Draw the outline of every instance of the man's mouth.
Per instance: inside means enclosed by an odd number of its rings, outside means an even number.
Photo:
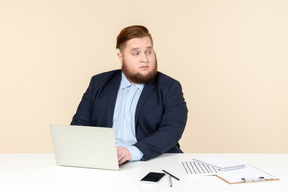
[[[148,66],[141,66],[140,69],[144,69],[145,70],[149,68]]]

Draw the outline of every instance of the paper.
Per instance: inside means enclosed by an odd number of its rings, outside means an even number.
[[[187,175],[215,175],[219,172],[219,168],[210,165],[195,161],[188,161],[186,162],[182,162],[182,166],[184,170]]]
[[[275,177],[256,168],[246,164],[245,168],[227,171],[221,171],[217,173],[217,176],[221,178],[227,182],[232,184],[235,183],[251,182],[266,181],[273,180],[277,180],[279,179]]]
[[[220,158],[212,157],[207,157],[205,158],[201,158],[193,159],[194,161],[198,161],[203,163],[217,167],[220,169],[227,169],[235,167],[238,168],[236,167],[241,168],[242,168],[246,165],[243,162],[239,161],[235,162],[226,160]]]

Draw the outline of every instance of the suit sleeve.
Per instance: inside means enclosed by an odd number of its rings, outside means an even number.
[[[83,95],[82,99],[72,120],[71,125],[78,125],[89,126],[91,123],[92,104],[92,95],[94,82],[92,77],[89,86],[86,91]]]
[[[188,112],[185,100],[184,99],[182,91],[182,87],[178,81],[174,81],[169,88],[167,94],[165,95],[163,113],[159,126],[155,132],[149,136],[139,141],[134,145],[141,150],[144,155],[142,160],[148,160],[167,152],[181,152],[178,142],[180,139],[184,131],[187,119],[187,114]]]

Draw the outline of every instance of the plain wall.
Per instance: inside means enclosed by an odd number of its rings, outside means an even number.
[[[184,152],[233,153],[288,153],[288,44],[288,1],[282,0],[150,0],[143,1],[108,0],[0,0],[0,90],[0,152],[7,153],[53,152],[49,129],[50,123],[69,124],[92,76],[99,73],[120,68],[115,49],[116,38],[121,29],[129,25],[140,24],[146,26],[152,33],[160,71],[180,81],[189,110],[188,122],[181,143]]]

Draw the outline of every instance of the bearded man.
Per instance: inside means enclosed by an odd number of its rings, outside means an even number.
[[[147,28],[139,25],[135,25],[123,28],[117,37],[116,47],[119,51],[117,56],[121,64],[121,69],[106,72],[93,76],[91,80],[88,88],[84,94],[70,125],[78,125],[102,127],[113,128],[114,130],[119,164],[129,161],[148,160],[158,156],[164,153],[181,153],[179,141],[184,131],[186,124],[188,111],[185,100],[183,96],[181,84],[176,80],[162,73],[157,71],[157,60],[153,45],[152,37]]]

